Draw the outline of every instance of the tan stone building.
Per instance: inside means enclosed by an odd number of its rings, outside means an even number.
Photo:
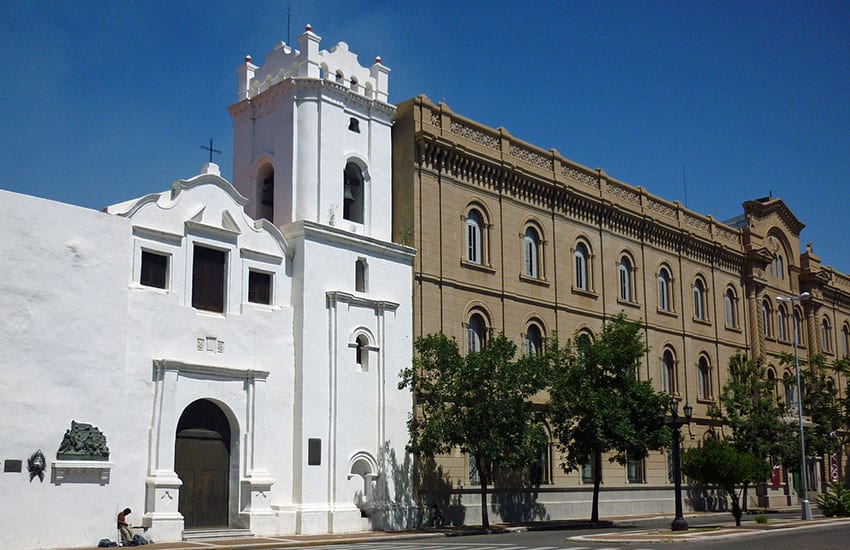
[[[832,358],[850,353],[850,277],[822,265],[809,246],[799,254],[802,224],[780,199],[768,197],[744,203],[742,215],[724,223],[665,199],[564,158],[555,150],[544,150],[511,136],[505,129],[485,127],[421,96],[399,104],[393,134],[394,239],[417,248],[414,288],[414,334],[418,336],[439,331],[456,338],[465,352],[479,348],[491,331],[502,331],[526,349],[539,348],[547,336],[571,337],[578,332],[597,334],[605,318],[621,312],[644,323],[648,351],[641,375],[694,407],[694,422],[685,434],[685,447],[697,444],[713,426],[707,415],[726,381],[728,359],[740,350],[763,356],[780,382],[785,374],[778,358],[780,353],[792,353],[795,322],[801,329],[801,358],[817,352]],[[564,474],[555,446],[542,450],[536,482],[497,488],[493,512],[512,518],[585,517],[589,510],[589,470]],[[604,461],[601,514],[673,510],[667,457],[656,452],[644,462],[622,467]],[[421,485],[427,498],[460,505],[468,523],[478,516],[474,466],[458,452],[440,459],[441,475]],[[797,499],[783,476],[768,496],[771,503],[791,503]],[[828,458],[813,462],[810,485],[817,489],[830,475]],[[777,301],[777,296],[797,296],[806,290],[813,298],[793,305]],[[843,394],[846,380],[835,380]]]

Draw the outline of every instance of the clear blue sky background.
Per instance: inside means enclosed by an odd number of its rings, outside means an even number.
[[[446,102],[454,111],[548,149],[556,148],[565,156],[668,199],[685,201],[683,166],[686,173],[688,207],[724,220],[741,212],[741,202],[770,194],[782,198],[805,225],[802,242],[811,241],[824,262],[846,273],[850,265],[850,1],[781,1],[549,2],[492,0],[485,2],[441,1],[162,2],[5,0],[0,9],[0,188],[95,208],[168,188],[173,180],[194,176],[207,157],[200,147],[212,136],[224,154],[216,158],[228,180],[231,174],[232,134],[227,106],[236,101],[236,68],[248,53],[260,64],[277,40],[287,41],[287,7],[292,6],[291,44],[310,22],[326,49],[345,40],[366,66],[379,54],[390,69],[390,99],[395,103],[421,93]]]

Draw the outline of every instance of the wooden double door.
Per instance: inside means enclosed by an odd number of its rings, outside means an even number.
[[[181,416],[177,429],[175,449],[175,471],[183,483],[179,493],[178,509],[183,516],[185,529],[224,527],[229,526],[229,503],[231,431],[228,420],[219,406],[208,400],[200,400],[191,404]]]

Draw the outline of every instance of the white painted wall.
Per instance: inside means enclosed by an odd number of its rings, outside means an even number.
[[[383,508],[391,506],[395,495],[393,478],[410,472],[389,471],[384,465],[384,456],[391,451],[398,462],[404,462],[404,446],[407,440],[406,419],[413,406],[410,393],[397,391],[399,371],[412,362],[412,249],[356,235],[328,226],[299,222],[284,228],[284,233],[295,248],[293,283],[301,286],[293,291],[295,309],[303,312],[303,327],[295,333],[296,362],[303,367],[297,382],[296,413],[296,471],[301,473],[301,485],[294,491],[299,507],[299,531],[304,533],[353,531],[371,528],[398,527],[384,518]],[[367,453],[377,464],[375,506],[371,521],[361,520],[358,506],[364,493],[363,479],[350,478],[351,458],[358,453]],[[358,331],[369,334],[376,349],[369,352],[369,369],[365,372],[357,366],[352,344]],[[368,292],[355,291],[355,261],[365,257],[368,263]],[[320,438],[322,442],[322,465],[307,465],[307,438]]]
[[[0,191],[0,307],[0,337],[3,343],[0,411],[3,458],[26,459],[39,448],[51,464],[71,420],[95,424],[107,437],[112,465],[107,482],[80,482],[80,476],[58,484],[50,467],[43,483],[24,472],[0,475],[0,491],[17,497],[0,503],[0,547],[29,548],[94,544],[101,538],[116,538],[115,519],[120,508],[132,507],[132,524],[149,526],[148,536],[157,540],[180,539],[183,522],[177,513],[178,488],[164,486],[174,483],[174,446],[177,421],[184,408],[201,397],[217,401],[231,419],[234,433],[231,520],[262,534],[283,531],[258,487],[271,486],[284,502],[291,499],[294,365],[290,295],[291,249],[278,230],[266,222],[256,223],[243,213],[244,199],[209,166],[205,175],[175,183],[172,191],[151,195],[98,212]],[[191,306],[191,247],[197,242],[228,249],[227,306],[223,314],[195,311]],[[139,262],[142,249],[169,254],[169,285],[163,290],[139,285]],[[248,304],[246,275],[250,266],[274,273],[273,305]],[[51,529],[36,528],[49,516]],[[208,337],[215,341],[212,351],[205,347]],[[146,478],[158,478],[163,483],[146,483]]]
[[[131,501],[132,466],[125,466],[124,431],[132,419],[133,405],[125,415],[126,398],[124,382],[125,372],[128,262],[131,247],[129,222],[102,213],[0,190],[0,338],[0,369],[4,374],[0,379],[0,446],[2,459],[23,459],[22,473],[0,473],[0,548],[29,548],[62,546],[114,536],[118,506]],[[26,469],[27,457],[40,448],[50,465],[72,420],[94,424],[106,435],[114,466],[108,483],[52,483],[50,467],[43,482],[36,478],[30,481]],[[42,528],[49,516],[51,529]]]

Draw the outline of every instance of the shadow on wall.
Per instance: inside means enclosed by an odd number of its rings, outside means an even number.
[[[540,485],[531,482],[529,473],[527,468],[506,470],[499,471],[497,478],[497,488],[493,493],[491,501],[497,508],[499,516],[502,521],[514,523],[546,520],[551,519],[545,506],[538,502]]]
[[[420,525],[435,527],[464,525],[466,517],[466,510],[462,503],[462,498],[460,494],[454,493],[451,478],[436,462],[433,457],[417,457],[414,482],[418,489],[417,500],[422,518]]]
[[[383,474],[375,477],[370,490],[355,492],[355,503],[373,530],[395,530],[420,527],[460,526],[465,524],[467,517],[466,507],[463,503],[464,498],[477,500],[479,493],[477,488],[453,488],[451,476],[431,457],[418,457],[412,460],[410,455],[405,454],[401,463],[395,451],[386,442],[382,448],[380,470]],[[491,512],[498,515],[497,521],[516,522],[550,520],[546,507],[538,502],[539,485],[530,483],[527,469],[501,470],[497,475],[497,488],[488,492],[488,500]]]
[[[390,448],[388,441],[382,448],[379,470],[384,473],[376,477],[369,495],[360,490],[355,495],[355,504],[361,511],[362,516],[369,519],[371,530],[395,530],[420,527],[429,521],[434,502],[423,499],[422,494],[416,494],[415,487],[422,487],[419,481],[423,479],[421,463],[418,468],[407,453],[400,463],[395,449]],[[434,470],[434,463],[432,459],[427,469]],[[445,482],[450,489],[449,477],[445,476]],[[449,509],[448,502],[446,502],[442,509]],[[392,487],[388,481],[392,479]],[[442,475],[441,467],[438,474]]]
[[[687,486],[687,496],[694,511],[713,511],[711,512],[729,511],[729,508],[726,493],[722,489],[711,487],[700,484],[693,483]]]

